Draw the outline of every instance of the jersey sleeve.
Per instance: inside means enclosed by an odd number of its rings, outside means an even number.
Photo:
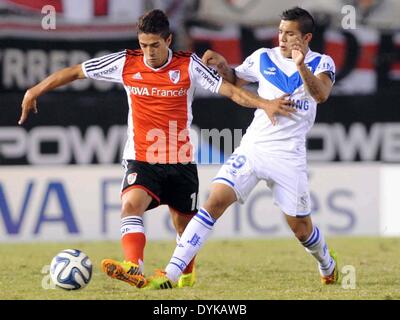
[[[189,72],[191,79],[195,85],[201,87],[206,90],[208,90],[214,93],[218,93],[223,80],[221,76],[214,70],[211,69],[204,64],[203,64],[201,60],[196,54],[191,54],[191,61],[189,67]]]
[[[123,83],[122,74],[126,58],[126,50],[119,52],[88,60],[82,63],[82,69],[86,77],[91,79],[108,81],[112,82]]]
[[[322,57],[314,73],[316,75],[322,73],[326,73],[330,78],[332,82],[332,85],[335,81],[335,79],[336,69],[335,64],[333,60],[330,56],[326,55],[322,55]]]
[[[256,51],[245,59],[245,61],[240,65],[235,68],[235,72],[237,77],[246,81],[251,82],[257,82],[259,81],[257,72],[256,71],[256,62],[257,58],[259,55],[257,51]]]

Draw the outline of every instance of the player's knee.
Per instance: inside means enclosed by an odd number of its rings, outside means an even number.
[[[309,235],[306,227],[302,225],[301,226],[295,227],[292,229],[296,238],[301,242],[302,242],[306,241],[309,237]]]
[[[289,226],[297,239],[302,242],[306,241],[312,233],[313,227],[311,219],[308,216],[304,217],[294,217],[287,215],[286,214],[286,219],[288,223]]]
[[[138,202],[128,201],[123,201],[122,205],[121,214],[121,218],[132,215],[137,215],[142,216],[144,212],[143,206],[142,204]]]
[[[183,233],[187,225],[190,221],[193,216],[188,216],[184,218],[186,219],[178,219],[177,223],[175,225],[176,232],[181,236]]]
[[[176,227],[176,231],[179,236],[181,236],[183,233],[186,227],[187,226],[181,225],[177,226]]]

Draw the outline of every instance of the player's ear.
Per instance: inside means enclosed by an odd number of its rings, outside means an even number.
[[[171,34],[165,39],[167,40],[165,40],[168,47],[171,45],[172,41],[172,34]]]
[[[304,41],[308,43],[312,40],[313,34],[311,33],[307,33],[306,35],[305,33],[304,40]]]

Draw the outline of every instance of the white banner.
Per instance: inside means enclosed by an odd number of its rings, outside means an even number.
[[[24,166],[0,167],[0,241],[36,241],[107,240],[120,238],[120,204],[119,193],[123,170],[117,165],[111,166],[65,166],[43,167]],[[310,178],[313,206],[313,221],[328,235],[378,235],[382,227],[379,212],[381,206],[380,165],[350,164],[328,164],[326,165],[311,165],[310,170]],[[243,238],[289,236],[290,232],[279,209],[273,205],[271,193],[264,182],[259,182],[244,205],[234,204],[218,221],[212,236],[216,238]],[[162,206],[145,214],[145,226],[148,239],[173,239],[175,235],[166,206]],[[199,202],[200,206],[206,199],[210,182],[218,170],[219,165],[199,166],[200,186]]]
[[[400,181],[400,165],[386,165],[381,169],[380,182],[380,187],[382,196],[380,204],[381,204],[380,209],[381,216],[380,231],[381,235],[388,236],[400,236],[400,203],[399,199]]]

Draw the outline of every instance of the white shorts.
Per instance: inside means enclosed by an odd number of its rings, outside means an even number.
[[[221,168],[216,176],[213,180],[213,183],[221,183],[230,186],[235,192],[239,203],[243,203],[260,180],[266,181],[268,187],[272,190],[274,202],[285,214],[292,216],[304,216],[309,215],[311,211],[311,207],[306,159],[287,159],[265,154],[254,146],[241,146],[237,147],[231,156]]]

